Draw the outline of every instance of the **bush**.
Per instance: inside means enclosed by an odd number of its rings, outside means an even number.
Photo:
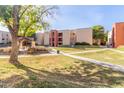
[[[106,42],[101,42],[101,45],[106,45]]]
[[[11,48],[4,48],[3,51],[5,53],[10,54],[11,52]]]
[[[99,45],[97,43],[93,43],[93,45]]]
[[[33,48],[29,48],[27,51],[27,54],[32,54],[45,53],[49,53],[49,49],[45,48],[37,47]]]
[[[57,46],[60,47],[70,47],[70,45],[60,45],[62,46]]]
[[[4,51],[1,47],[0,49],[0,53]]]
[[[11,48],[9,47],[7,48],[0,48],[0,54],[5,54],[9,55],[11,52]]]
[[[75,45],[91,45],[89,43],[85,42],[76,42]]]
[[[35,48],[28,48],[27,53],[27,54],[31,54],[35,53]]]
[[[38,54],[45,53],[49,53],[50,49],[43,47],[37,47],[33,48],[28,48],[27,52],[26,50],[25,52],[26,53],[24,53],[21,51],[19,51],[19,54],[23,54],[27,53],[25,54]],[[11,47],[8,47],[4,48],[0,48],[0,55],[10,55],[11,53]]]

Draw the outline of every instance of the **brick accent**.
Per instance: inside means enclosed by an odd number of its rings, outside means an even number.
[[[120,45],[124,45],[124,22],[119,22],[121,23],[116,23],[113,25],[112,34],[112,46],[115,48],[119,47]]]

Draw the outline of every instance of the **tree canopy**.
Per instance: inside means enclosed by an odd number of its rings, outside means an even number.
[[[27,36],[31,36],[37,31],[48,28],[50,26],[49,21],[48,23],[45,19],[49,16],[53,16],[55,13],[55,9],[57,9],[57,6],[43,6],[27,5],[23,5],[25,6],[20,6],[19,13],[19,27],[18,36],[22,36],[26,37]],[[12,10],[13,7],[9,5],[4,5],[6,6],[0,6],[0,19],[1,23],[5,25],[6,27],[8,23],[12,28],[13,26]]]
[[[100,25],[97,25],[92,27],[93,31],[93,38],[96,39],[103,39],[104,37],[104,27]]]
[[[27,36],[31,36],[37,31],[42,29],[46,29],[49,25],[49,23],[44,19],[49,16],[53,16],[54,12],[54,8],[55,9],[57,8],[54,6],[44,6],[28,5],[23,5],[25,6],[17,5],[12,5],[14,6],[8,5],[2,5],[4,6],[0,6],[0,21],[3,25],[7,26],[10,32],[12,39],[12,47],[10,59],[10,63],[18,64],[18,57],[19,45],[19,41],[20,43],[18,36],[26,37]]]

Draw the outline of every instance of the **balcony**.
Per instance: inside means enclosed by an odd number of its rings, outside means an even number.
[[[58,33],[58,38],[62,38],[62,33]]]
[[[62,38],[58,38],[58,42],[63,40],[62,39]]]

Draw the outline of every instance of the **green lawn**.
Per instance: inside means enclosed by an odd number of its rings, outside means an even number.
[[[37,57],[27,58],[20,58],[20,65],[16,66],[18,65],[9,64],[8,59],[0,59],[0,87],[124,87],[124,73],[114,71],[108,68],[100,66],[87,62],[81,61],[60,55],[56,56]]]
[[[119,46],[121,47],[115,48],[118,50],[124,51],[124,46]]]
[[[103,51],[90,53],[80,54],[82,53],[78,54],[75,54],[75,55],[89,58],[96,59],[96,60],[105,61],[109,63],[120,65],[124,66],[124,54],[119,54],[121,53],[114,52],[110,50],[107,50]]]
[[[90,46],[82,45],[78,45],[72,48],[73,47],[53,47],[54,49],[59,50],[66,53],[78,52],[90,50],[102,49],[97,46]]]

